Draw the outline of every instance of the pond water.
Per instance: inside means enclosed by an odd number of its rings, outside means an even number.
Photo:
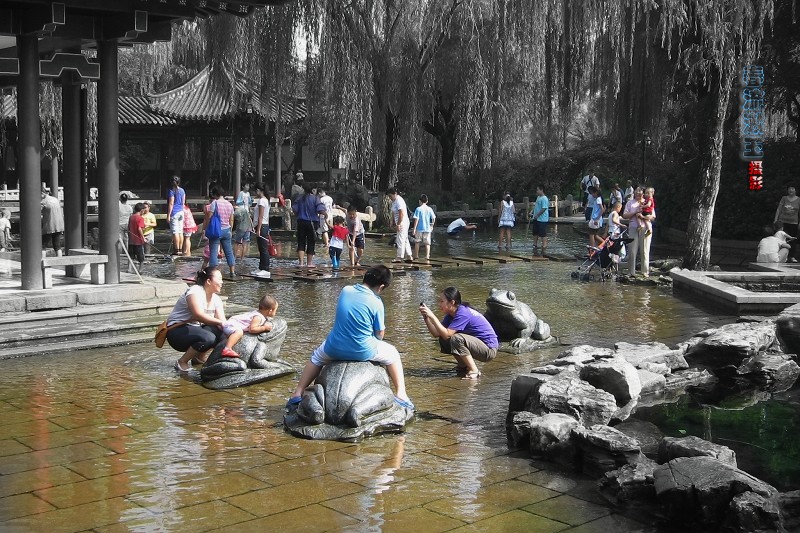
[[[391,531],[423,526],[425,531],[464,530],[584,531],[624,531],[655,530],[645,519],[616,514],[595,494],[594,481],[550,464],[531,461],[526,453],[507,449],[505,423],[511,379],[555,357],[560,347],[515,356],[504,354],[482,367],[484,375],[477,383],[458,380],[421,321],[417,308],[420,301],[431,303],[448,284],[458,286],[464,298],[482,310],[490,288],[510,288],[544,320],[563,343],[611,346],[618,341],[676,343],[701,330],[733,321],[734,317],[709,312],[672,296],[669,289],[570,280],[575,263],[541,262],[425,269],[396,277],[383,295],[387,313],[387,340],[399,347],[406,371],[408,391],[419,412],[403,436],[384,436],[356,444],[304,441],[287,435],[281,427],[283,405],[294,386],[296,376],[231,391],[209,391],[197,384],[197,371],[181,378],[171,369],[177,353],[149,344],[3,362],[0,402],[5,414],[0,426],[0,518],[2,530],[104,531],[201,530],[314,530]],[[800,488],[793,435],[785,433],[798,425],[797,390],[740,411],[720,411],[691,398],[644,414],[670,435],[694,434],[732,447],[750,472],[785,489]],[[339,290],[346,282],[260,282],[245,280],[223,284],[228,301],[252,308],[266,290],[275,295],[290,329],[281,355],[299,369],[330,328]],[[479,232],[454,241],[437,232],[432,256],[496,253],[496,235]],[[584,242],[569,227],[560,229],[549,246],[552,252],[570,254],[581,250]],[[146,266],[146,274],[189,276],[198,263],[163,263]],[[394,249],[368,239],[365,262],[389,261]],[[283,242],[278,266],[292,264],[292,244]],[[531,240],[519,234],[514,246],[528,251]]]

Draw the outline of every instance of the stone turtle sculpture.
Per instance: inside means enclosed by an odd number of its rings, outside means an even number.
[[[201,380],[205,387],[217,390],[234,388],[270,380],[296,372],[293,367],[278,357],[287,332],[287,323],[283,318],[272,318],[273,327],[271,331],[257,335],[246,334],[232,347],[241,357],[223,357],[221,353],[225,343],[220,343],[212,352],[200,371]]]
[[[284,425],[291,434],[302,438],[353,442],[365,437],[385,433],[399,433],[414,415],[413,411],[402,407],[395,402],[388,376],[384,368],[371,362],[351,361],[337,361],[324,366],[314,385],[305,390],[301,402],[296,406],[291,406],[284,418]]]
[[[486,301],[487,309],[484,315],[494,329],[501,343],[500,351],[515,353],[528,352],[555,344],[559,341],[551,336],[549,324],[538,318],[528,305],[518,300],[512,291],[496,289],[492,288]]]

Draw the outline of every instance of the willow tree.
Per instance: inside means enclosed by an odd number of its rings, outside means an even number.
[[[318,0],[319,32],[307,36],[316,49],[314,63],[320,74],[313,77],[315,84],[309,91],[335,91],[343,78],[352,86],[343,92],[331,93],[320,98],[329,101],[339,99],[338,104],[362,111],[360,125],[365,114],[371,117],[369,138],[363,136],[364,128],[349,129],[352,123],[344,124],[341,132],[346,144],[361,146],[362,150],[374,153],[378,162],[378,188],[384,190],[396,183],[401,151],[405,148],[408,154],[414,151],[420,116],[419,97],[424,78],[449,30],[451,20],[465,0],[357,0],[347,3],[336,0]]]

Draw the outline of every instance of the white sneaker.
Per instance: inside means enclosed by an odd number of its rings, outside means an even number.
[[[255,276],[263,278],[271,278],[271,274],[269,271],[261,270],[255,274]]]

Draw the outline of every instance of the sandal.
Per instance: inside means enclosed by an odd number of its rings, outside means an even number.
[[[187,373],[191,370],[191,366],[188,367],[190,368],[183,369],[185,368],[181,368],[179,361],[174,362],[174,369],[179,372],[182,373]]]
[[[406,409],[413,411],[415,410],[415,407],[411,400],[403,400],[397,397],[394,397],[394,401],[400,406]]]
[[[480,378],[482,374],[478,371],[468,371],[465,376],[460,379],[464,380],[476,380]]]
[[[297,405],[302,401],[302,397],[297,396],[299,397],[290,397],[286,403],[286,407],[289,408]]]

